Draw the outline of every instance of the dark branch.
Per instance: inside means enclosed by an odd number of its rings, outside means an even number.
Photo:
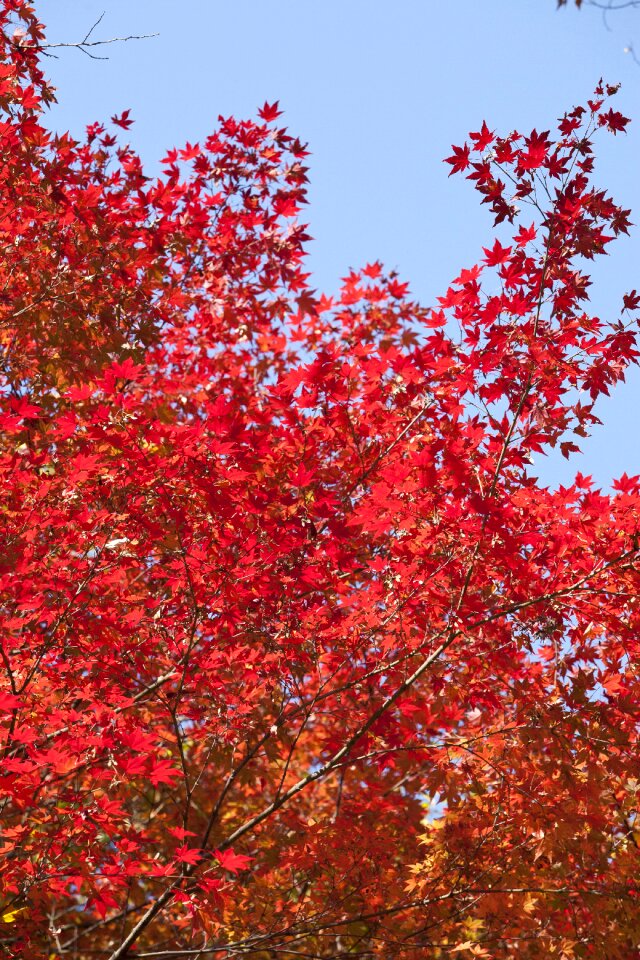
[[[93,52],[91,49],[115,43],[148,39],[158,37],[158,33],[138,35],[119,36],[101,40],[91,40],[92,35],[105,16],[104,11],[86,33],[83,39],[77,42],[64,42],[35,44],[36,48],[41,51],[47,56],[56,57],[56,54],[50,53],[52,49],[71,48],[77,49],[92,59],[97,60],[108,60],[109,56],[102,56]],[[22,37],[17,40],[20,45]]]

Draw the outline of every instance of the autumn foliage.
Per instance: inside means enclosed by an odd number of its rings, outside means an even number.
[[[639,574],[640,479],[623,476],[608,496],[579,473],[573,486],[551,490],[536,479],[540,453],[558,447],[570,458],[597,420],[594,406],[636,361],[638,293],[627,294],[621,314],[606,322],[588,313],[589,266],[629,224],[628,214],[592,181],[594,137],[625,129],[605,87],[561,119],[555,132],[499,135],[484,124],[446,162],[472,182],[498,225],[478,263],[462,270],[432,309],[411,301],[406,284],[374,263],[348,275],[336,297],[316,296],[304,269],[305,148],[282,128],[277,105],[266,104],[255,121],[222,120],[207,140],[167,154],[162,176],[151,179],[123,139],[129,115],[90,126],[83,141],[48,132],[45,110],[53,95],[41,71],[42,29],[22,0],[2,0],[0,80],[0,581],[1,861],[0,939],[9,958],[251,957],[255,960],[338,957],[631,958],[640,956],[639,862],[635,823],[640,785]]]

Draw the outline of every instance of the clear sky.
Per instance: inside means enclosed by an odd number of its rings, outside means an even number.
[[[104,10],[96,38],[158,32],[158,38],[115,45],[96,51],[110,54],[107,61],[92,61],[75,49],[47,62],[60,99],[50,125],[79,134],[87,123],[130,108],[136,121],[128,136],[152,173],[168,147],[198,140],[213,129],[218,115],[252,116],[264,101],[280,100],[289,129],[311,145],[310,264],[316,287],[330,294],[348,269],[378,259],[399,271],[417,297],[429,305],[463,266],[474,264],[490,237],[491,217],[479,204],[469,182],[448,177],[442,158],[484,119],[498,131],[548,129],[563,111],[590,96],[599,78],[624,84],[616,107],[636,120],[628,136],[600,138],[599,180],[640,220],[640,68],[623,49],[635,38],[640,52],[640,10],[611,14],[607,25],[594,8],[556,10],[553,0],[212,0],[35,0],[51,41],[78,41]],[[565,463],[559,456],[538,461],[535,469],[547,483],[567,482],[578,468],[605,486],[621,472],[640,473],[640,371],[599,408],[604,425],[584,445],[584,455]],[[598,266],[591,300],[600,316],[618,314],[622,293],[640,285],[640,225],[631,238],[620,240]]]

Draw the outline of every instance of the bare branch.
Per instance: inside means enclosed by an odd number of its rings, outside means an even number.
[[[603,24],[608,32],[613,32],[608,18],[609,14],[625,10],[640,9],[640,0],[574,0],[575,6],[579,9],[585,6],[589,6],[601,11]],[[624,53],[629,54],[636,64],[640,66],[640,58],[636,53],[631,42],[624,47]],[[570,0],[557,0],[557,7],[558,9],[569,5]]]
[[[591,6],[606,12],[613,12],[626,9],[633,9],[640,8],[640,0],[585,0],[575,0],[575,6],[579,8],[584,5]],[[569,0],[558,0],[558,7],[568,6]]]
[[[82,40],[75,42],[44,43],[34,45],[48,57],[57,57],[54,53],[48,52],[54,49],[71,48],[78,50],[90,58],[96,60],[108,60],[109,56],[102,56],[93,52],[93,48],[128,41],[149,39],[159,37],[158,33],[139,35],[132,35],[120,36],[99,40],[91,40],[92,35],[103,19],[105,15],[104,11],[86,33]],[[18,37],[17,44],[22,45],[23,37]]]

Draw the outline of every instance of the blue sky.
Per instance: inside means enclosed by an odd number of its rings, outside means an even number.
[[[88,122],[130,109],[136,121],[128,136],[152,173],[168,147],[203,138],[214,126],[219,113],[251,117],[264,101],[280,100],[288,127],[311,146],[310,263],[316,287],[330,294],[348,269],[378,259],[399,271],[417,297],[429,305],[463,266],[471,266],[491,236],[491,216],[477,204],[471,185],[459,178],[448,179],[442,158],[484,119],[497,130],[548,128],[562,111],[590,95],[598,79],[624,83],[616,106],[636,121],[627,137],[601,137],[597,178],[640,220],[640,68],[623,48],[635,39],[640,52],[640,11],[625,11],[609,16],[609,30],[596,9],[555,9],[555,0],[301,0],[67,0],[35,0],[51,41],[78,41],[104,10],[97,37],[158,32],[158,38],[103,47],[110,59],[96,62],[71,49],[46,62],[60,99],[50,125],[78,134]],[[568,482],[578,468],[604,486],[623,471],[640,474],[640,371],[599,408],[604,425],[584,445],[584,455],[567,463],[557,456],[537,461],[536,472],[548,483]],[[601,316],[617,314],[623,293],[640,285],[640,226],[597,266],[592,305]]]

